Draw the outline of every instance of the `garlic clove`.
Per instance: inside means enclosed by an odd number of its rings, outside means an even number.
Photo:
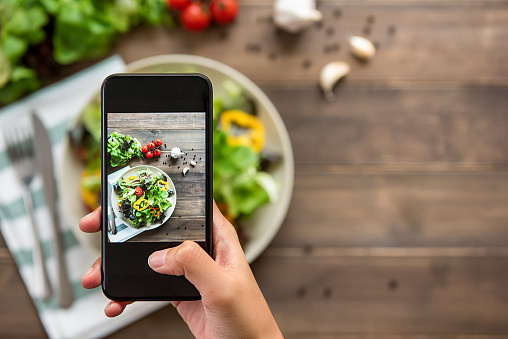
[[[363,37],[357,36],[352,36],[349,41],[352,54],[359,58],[363,60],[367,60],[373,57],[376,53],[376,49],[373,43],[369,40]]]
[[[320,84],[325,96],[328,101],[332,101],[335,99],[335,95],[333,93],[333,88],[336,83],[350,72],[350,67],[348,63],[339,61],[329,63],[322,68],[320,75]]]
[[[196,166],[196,162],[194,161],[190,161],[190,163],[193,167]]]
[[[190,169],[189,167],[184,167],[182,171],[183,175],[185,176]]]

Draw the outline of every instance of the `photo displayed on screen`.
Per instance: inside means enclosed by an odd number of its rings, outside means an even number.
[[[108,238],[110,242],[178,242],[189,240],[204,242],[206,237],[205,212],[205,112],[161,113],[156,113],[107,113],[107,123],[108,199]]]

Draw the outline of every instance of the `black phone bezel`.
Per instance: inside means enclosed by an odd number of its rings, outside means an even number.
[[[213,254],[212,228],[213,218],[213,168],[212,161],[213,93],[211,81],[205,75],[198,73],[120,73],[110,75],[103,81],[101,89],[101,167],[102,201],[107,201],[107,139],[107,113],[170,112],[198,112],[203,110],[206,114],[205,130],[206,150],[206,185],[205,190],[206,218],[205,222],[206,242],[200,244],[209,255]],[[195,287],[184,277],[169,276],[154,272],[148,265],[148,256],[154,251],[178,245],[180,243],[124,243],[118,244],[107,242],[107,207],[102,209],[101,221],[102,237],[102,289],[105,296],[112,300],[121,301],[172,301],[199,300],[201,296]]]

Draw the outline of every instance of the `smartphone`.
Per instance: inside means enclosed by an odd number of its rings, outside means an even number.
[[[187,240],[196,241],[210,256],[212,252],[212,125],[212,86],[210,80],[202,74],[124,74],[112,74],[104,80],[101,91],[102,107],[102,248],[102,290],[109,299],[120,301],[147,300],[198,300],[201,296],[194,286],[183,277],[165,275],[154,272],[148,265],[148,257],[155,251],[176,246]]]

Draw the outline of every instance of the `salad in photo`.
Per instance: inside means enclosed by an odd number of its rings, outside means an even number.
[[[118,197],[116,202],[119,206],[119,210],[132,227],[139,228],[162,222],[165,218],[165,213],[172,205],[169,197],[176,192],[169,190],[168,180],[164,174],[154,175],[150,169],[139,169],[137,174],[126,177],[122,176],[113,187]]]

